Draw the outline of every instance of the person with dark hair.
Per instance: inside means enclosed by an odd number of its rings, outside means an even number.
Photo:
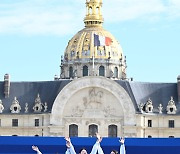
[[[97,140],[92,149],[90,154],[96,154],[96,153],[100,154],[104,154],[104,153],[100,145],[100,143],[102,140],[101,136],[97,133],[96,134]],[[65,138],[66,142],[67,149],[66,154],[76,154],[75,150],[73,146],[69,137],[67,137]],[[82,148],[79,152],[79,154],[87,154],[87,150],[84,148]]]
[[[110,154],[118,154],[118,151],[114,150],[112,150]]]

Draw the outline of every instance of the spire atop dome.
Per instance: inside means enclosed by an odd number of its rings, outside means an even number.
[[[86,0],[86,15],[84,19],[85,27],[102,27],[102,24],[104,20],[103,19],[101,10],[102,6],[102,0]]]

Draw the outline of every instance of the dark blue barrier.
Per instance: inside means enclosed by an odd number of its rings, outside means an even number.
[[[0,139],[0,153],[9,154],[15,153],[22,154],[36,154],[31,148],[32,145],[37,145],[42,152],[44,154],[64,154],[66,150],[66,148],[65,141],[63,137],[9,137],[1,136]],[[180,138],[126,138],[125,142],[126,148],[126,154],[180,154]],[[84,147],[87,149],[88,153],[90,152],[92,147],[96,140],[96,138],[90,138],[80,137],[78,138],[71,138],[71,140],[74,146],[77,153],[78,153],[81,148]],[[115,149],[119,151],[119,143],[118,138],[103,138],[101,145],[105,154],[109,154],[111,150]]]

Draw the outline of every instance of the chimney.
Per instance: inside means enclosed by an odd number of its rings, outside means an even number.
[[[180,74],[177,78],[177,89],[178,99],[179,104],[180,102]]]
[[[10,78],[9,74],[5,74],[4,77],[4,92],[5,98],[8,98],[9,97],[10,89]]]

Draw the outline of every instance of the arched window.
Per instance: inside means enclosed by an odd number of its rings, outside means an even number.
[[[99,69],[99,76],[105,76],[105,71],[104,66],[100,66]]]
[[[99,7],[96,7],[96,13],[98,16],[99,12]]]
[[[89,137],[95,137],[97,132],[98,132],[98,126],[93,124],[91,125],[89,125]]]
[[[83,66],[83,76],[88,76],[88,67],[87,66]]]
[[[89,14],[92,14],[92,7],[89,7]]]
[[[73,78],[73,67],[71,65],[69,68],[69,78]]]
[[[109,125],[108,128],[108,137],[117,137],[117,126],[115,125]]]
[[[118,68],[116,66],[114,69],[114,77],[117,78],[118,78]]]
[[[148,138],[152,138],[152,136],[150,135],[148,135]]]
[[[78,125],[74,124],[70,124],[72,125],[69,125],[69,137],[77,137],[78,135]]]

